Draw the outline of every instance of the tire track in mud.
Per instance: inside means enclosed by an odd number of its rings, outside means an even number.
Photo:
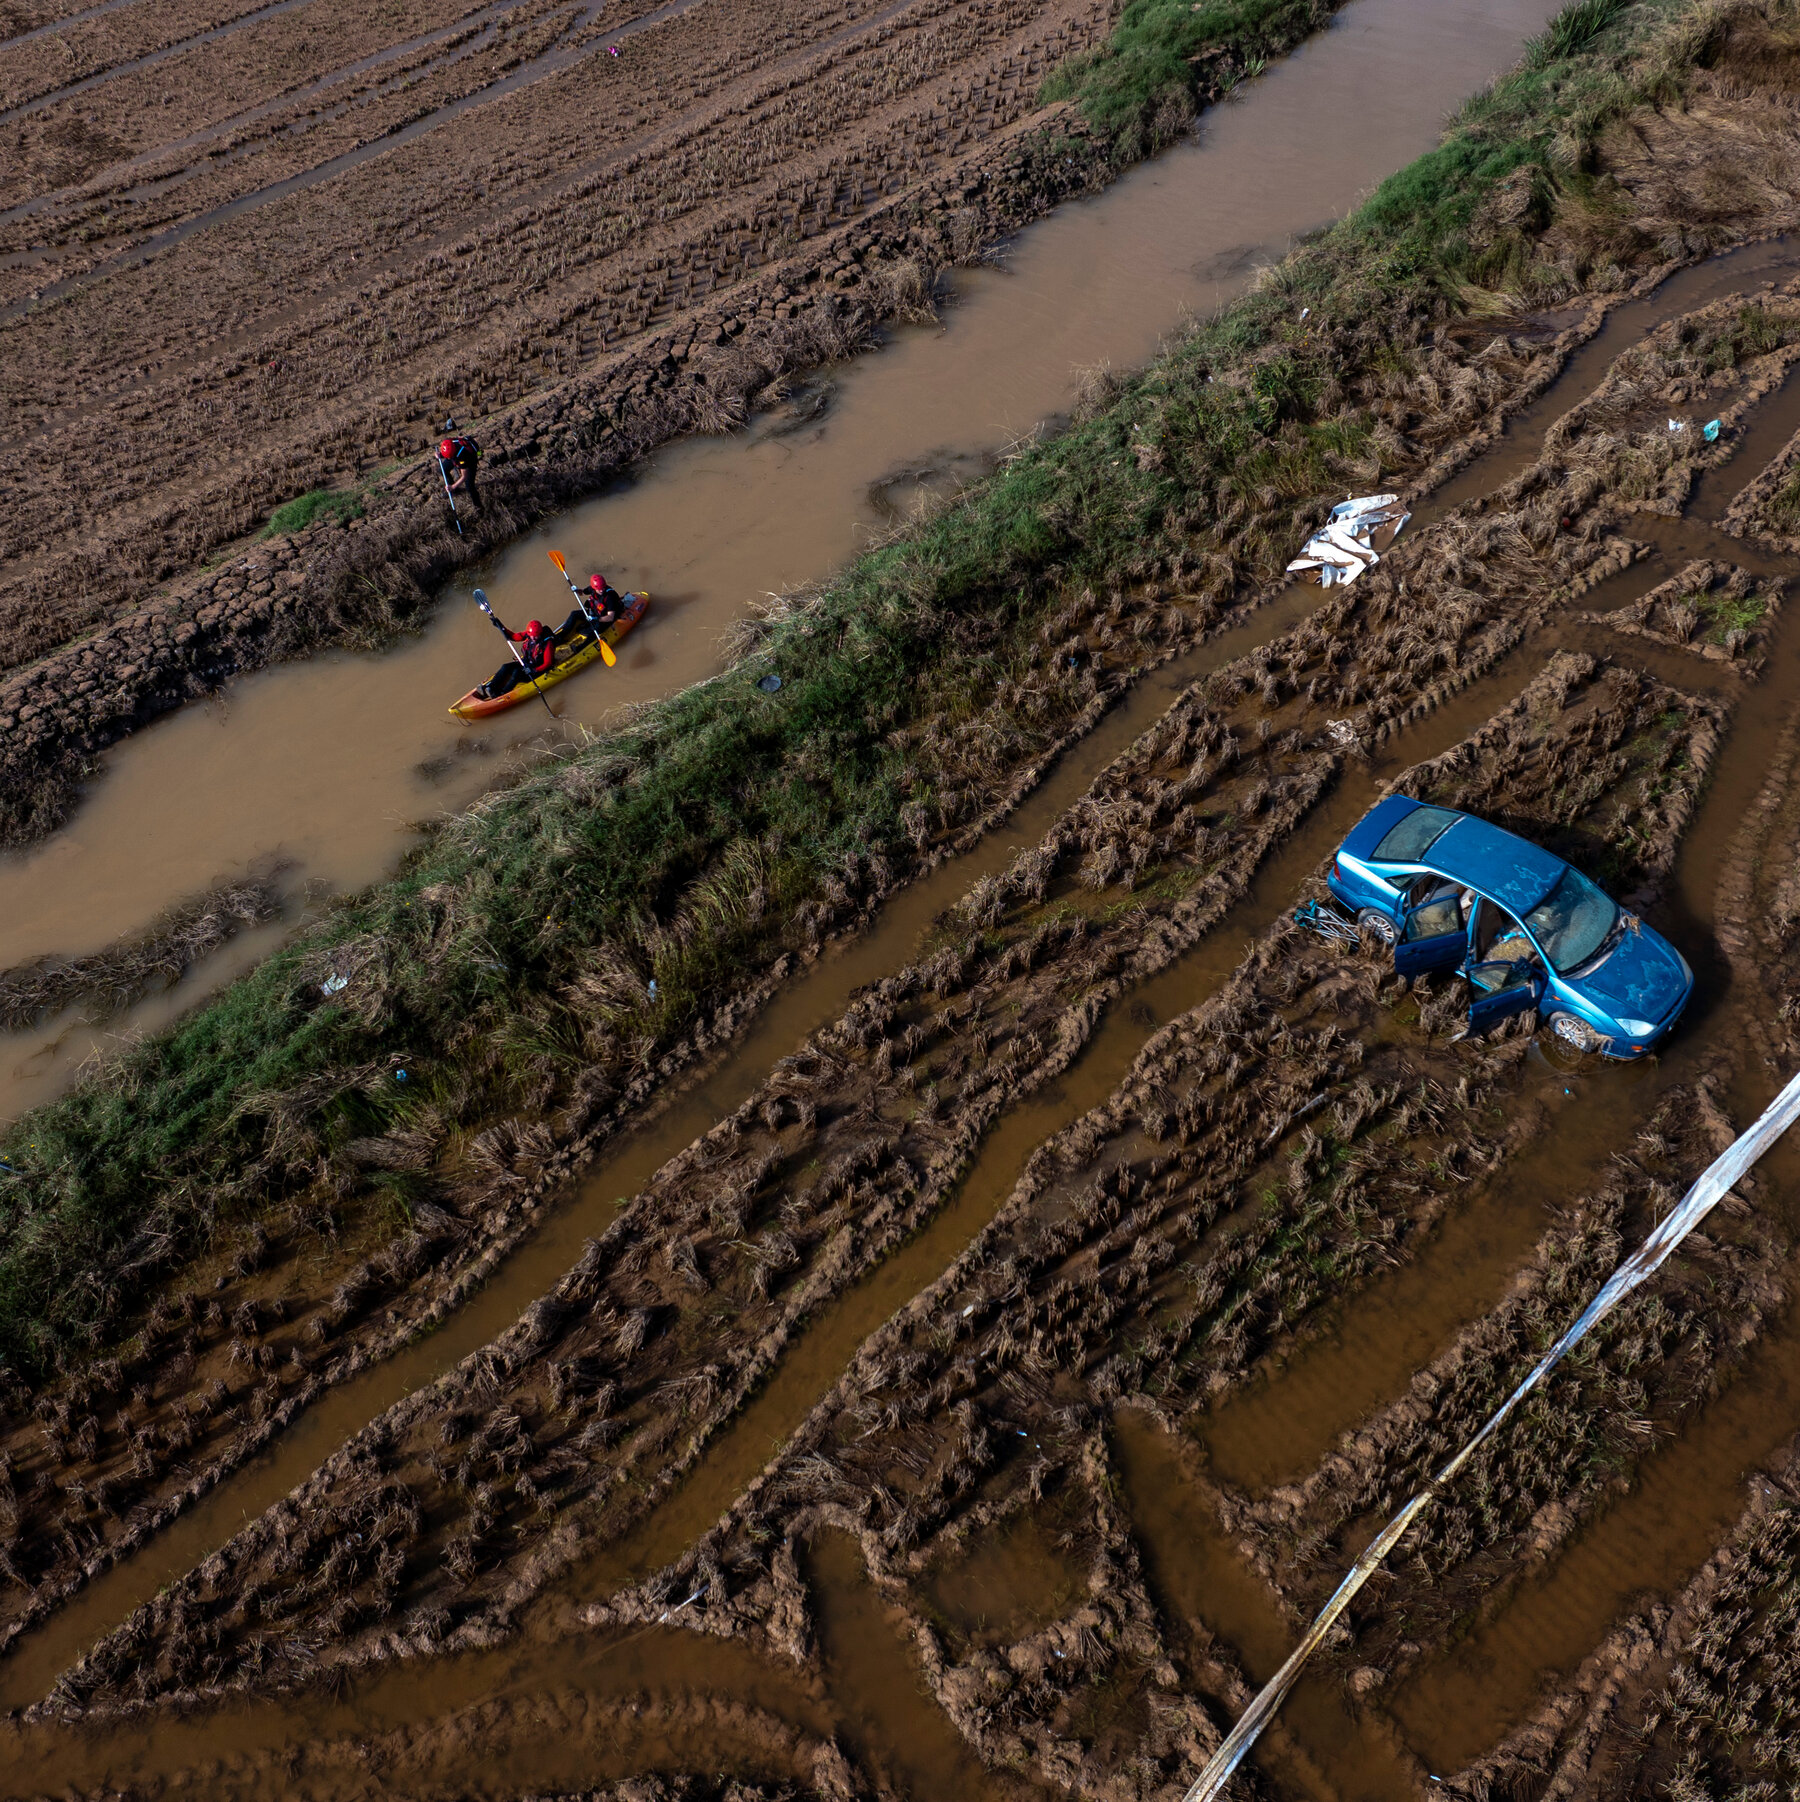
[[[198,149],[273,114],[296,107],[344,82],[452,38],[463,38],[472,31],[479,34],[475,40],[457,43],[446,58],[434,58],[401,73],[409,81],[486,48],[493,38],[490,28],[511,17],[532,0],[494,0],[446,25],[373,52],[332,69],[313,80],[252,105],[184,137],[162,143],[63,188],[41,193],[0,211],[0,226],[39,216],[68,200],[89,201],[104,195],[109,205],[130,204],[141,196],[161,194],[198,172],[194,164],[161,173],[129,187],[119,187],[119,180],[134,170],[150,168],[172,157]],[[353,96],[332,113],[307,112],[275,130],[292,138],[342,115],[351,107],[385,96],[385,85],[378,84],[363,95]],[[267,140],[256,140],[205,158],[206,169],[265,150]],[[15,262],[25,260],[37,252],[29,248],[13,254]]]
[[[0,1713],[42,1697],[56,1673],[171,1580],[192,1569],[313,1472],[333,1450],[395,1404],[439,1378],[506,1330],[578,1260],[591,1235],[611,1222],[620,1201],[644,1188],[666,1163],[749,1100],[766,1081],[774,1062],[840,1014],[853,995],[907,964],[934,920],[969,888],[1000,873],[1022,842],[1038,840],[1103,771],[1151,726],[1173,698],[1210,673],[1262,645],[1314,610],[1313,591],[1292,586],[1187,652],[1146,673],[1056,760],[1049,773],[1005,821],[886,901],[869,928],[776,991],[718,1066],[703,1071],[668,1109],[634,1128],[581,1179],[577,1194],[525,1228],[520,1241],[491,1253],[458,1305],[432,1313],[411,1343],[321,1392],[271,1446],[192,1504],[142,1549],[91,1578],[76,1597],[0,1659]]]
[[[1459,1649],[1405,1680],[1392,1709],[1409,1739],[1436,1770],[1457,1770],[1494,1745],[1539,1694],[1546,1673],[1564,1671],[1593,1649],[1636,1593],[1678,1588],[1710,1551],[1721,1528],[1739,1512],[1743,1480],[1800,1429],[1800,1332],[1790,1310],[1758,1343],[1724,1397],[1682,1422],[1674,1448],[1644,1460],[1631,1496],[1582,1529],[1524,1591],[1510,1598]],[[1778,642],[1761,682],[1744,690],[1701,806],[1683,839],[1672,886],[1685,903],[1689,955],[1714,977],[1715,993],[1694,1010],[1710,1027],[1704,1036],[1685,1030],[1655,1081],[1636,1085],[1633,1108],[1618,1111],[1580,1162],[1592,1171],[1644,1112],[1643,1102],[1690,1078],[1724,1031],[1745,1051],[1756,1046],[1754,1012],[1767,997],[1730,991],[1742,978],[1709,931],[1729,839],[1739,836],[1762,778],[1769,739],[1792,727],[1800,644],[1791,632]],[[1224,1474],[1264,1489],[1292,1476],[1371,1409],[1372,1369],[1348,1392],[1325,1372],[1325,1347],[1256,1393],[1245,1395],[1220,1419]],[[1728,459],[1703,471],[1689,505],[1703,509],[1713,492],[1751,478],[1800,423],[1800,385],[1791,382],[1756,409]],[[1791,578],[1794,561],[1724,536],[1704,517],[1660,521],[1641,515],[1634,527],[1673,568],[1698,555],[1728,557],[1755,576]],[[1408,1296],[1439,1328],[1439,1345],[1482,1309],[1459,1305],[1470,1276],[1457,1257],[1428,1252],[1415,1269],[1392,1280],[1393,1301]],[[1390,1399],[1425,1360],[1404,1357],[1425,1335],[1384,1336],[1365,1299],[1357,1353],[1386,1338],[1384,1395]],[[1695,687],[1692,651],[1662,653],[1632,642],[1620,654]],[[1737,1098],[1747,1118],[1767,1101],[1762,1059],[1735,1058]],[[1642,585],[1641,565],[1592,592],[1597,607],[1617,600],[1613,588]],[[1504,1276],[1504,1258],[1494,1257],[1483,1273],[1489,1286]],[[1800,1285],[1800,1263],[1780,1274],[1790,1297]],[[1790,1149],[1769,1166],[1794,1165]]]
[[[1282,867],[1283,873],[1279,880],[1285,881],[1289,873],[1296,875],[1302,873],[1302,866],[1310,862],[1316,861],[1318,853],[1308,847],[1301,850],[1290,872],[1285,859]],[[242,1517],[245,1505],[240,1499],[237,1511],[234,1515],[230,1507],[230,1498],[223,1498],[226,1504],[217,1511],[221,1518],[230,1520],[233,1524]],[[1112,1023],[1112,1030],[1118,1031],[1116,1014]],[[1045,806],[1051,805],[1051,797],[1045,796]],[[1332,829],[1329,825],[1320,829],[1323,832],[1328,832]],[[1252,629],[1260,629],[1254,621]],[[1103,1056],[1105,1049],[1103,1045],[1102,1050]],[[94,1591],[97,1596],[99,1591]]]
[[[97,4],[53,20],[25,31],[0,38],[0,50],[31,42],[96,17],[119,10],[127,6],[138,4],[140,0],[100,0]]]
[[[1043,1793],[1036,1786],[986,1770],[923,1692],[900,1634],[888,1618],[851,1540],[827,1534],[812,1550],[807,1571],[821,1672],[798,1669],[734,1640],[655,1626],[559,1644],[548,1684],[535,1644],[434,1659],[426,1707],[412,1668],[374,1668],[270,1705],[260,1701],[180,1720],[147,1712],[109,1726],[103,1739],[54,1725],[0,1724],[0,1795],[23,1796],[53,1788],[109,1789],[124,1782],[145,1799],[190,1788],[197,1778],[222,1802],[261,1802],[303,1794],[316,1802],[367,1795],[371,1779],[414,1798],[512,1798],[526,1789],[584,1791],[597,1780],[708,1768],[750,1777],[798,1778],[840,1802],[867,1793],[839,1748],[847,1748],[864,1775],[898,1784],[901,1793],[1008,1802]]]
[[[1620,355],[1670,320],[1742,288],[1750,276],[1791,274],[1800,256],[1800,247],[1782,235],[1736,247],[1675,272],[1648,293],[1610,307],[1599,330],[1572,354],[1552,383],[1515,410],[1504,412],[1499,432],[1491,434],[1472,460],[1446,479],[1415,512],[1415,529],[1437,522],[1461,506],[1485,500],[1529,468],[1541,456],[1554,427],[1595,395]]]
[[[177,55],[224,38],[312,3],[312,0],[273,0],[222,24],[188,36],[133,59],[113,66],[0,110],[0,126],[26,118],[117,78],[150,69]]]
[[[372,158],[389,154],[428,132],[440,129],[474,108],[500,100],[547,77],[559,74],[604,48],[596,38],[577,45],[560,42],[509,73],[369,143],[352,148],[304,170],[187,218],[22,300],[0,307],[0,326],[121,270],[148,262],[197,233],[326,182]],[[668,0],[666,4],[608,32],[616,43],[680,16],[705,0]],[[608,0],[583,0],[562,34],[563,40],[592,26]],[[270,12],[304,4],[307,0],[276,0]],[[11,115],[0,114],[0,124]]]

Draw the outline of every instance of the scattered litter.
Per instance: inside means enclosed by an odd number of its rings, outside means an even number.
[[[616,45],[610,45],[608,48],[608,54],[613,57],[617,57],[621,54],[620,47]]]
[[[404,1069],[398,1069],[395,1073],[395,1080],[399,1083],[405,1084],[409,1079],[408,1072]]]
[[[1316,933],[1325,939],[1350,945],[1360,944],[1361,934],[1357,924],[1332,905],[1313,899],[1308,899],[1295,910],[1294,918],[1296,923]]]
[[[663,1624],[687,1608],[694,1602],[700,1599],[705,1592],[703,1588],[696,1591],[682,1603],[673,1609],[664,1612],[659,1618],[658,1624]]]
[[[782,685],[782,679],[778,674],[770,673],[761,678],[757,685],[761,691],[771,694],[778,691]]]
[[[1310,316],[1310,307],[1304,307],[1299,319],[1303,322]]]
[[[1720,434],[1721,426],[1721,419],[1715,418],[1703,427],[1703,437],[1709,443],[1716,442]]]
[[[1334,507],[1325,525],[1306,542],[1299,557],[1286,566],[1289,574],[1317,573],[1321,586],[1350,583],[1380,560],[1372,541],[1378,532],[1391,525],[1387,542],[1391,543],[1411,516],[1394,493],[1349,499]]]
[[[1346,718],[1327,721],[1327,736],[1336,744],[1342,747],[1349,747],[1359,742],[1355,727],[1351,720]]]
[[[656,1001],[658,990],[658,985],[656,979],[652,978],[648,981],[647,990],[648,999],[652,1001]]]
[[[1672,434],[1678,434],[1686,431],[1686,422],[1670,418],[1668,422],[1668,431]]]
[[[341,992],[348,984],[348,976],[344,974],[333,974],[320,985],[321,993],[327,997]]]

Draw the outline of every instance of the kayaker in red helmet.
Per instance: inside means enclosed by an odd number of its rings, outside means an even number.
[[[455,419],[448,419],[437,453],[447,487],[451,494],[465,493],[472,503],[477,503],[476,482],[481,450],[472,438],[455,432]]]
[[[513,632],[490,613],[494,625],[508,641],[521,647],[519,659],[508,663],[475,691],[480,699],[492,699],[510,692],[519,682],[546,674],[554,666],[557,644],[556,636],[539,620],[530,621],[524,632]]]
[[[623,603],[621,597],[602,574],[595,573],[590,576],[588,585],[593,598],[587,603],[587,610],[596,625],[603,629],[616,621]]]

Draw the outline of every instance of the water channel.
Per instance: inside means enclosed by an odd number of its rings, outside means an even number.
[[[425,820],[468,804],[511,758],[722,670],[721,633],[760,597],[817,582],[915,506],[989,467],[1008,444],[1065,416],[1085,368],[1140,365],[1183,320],[1228,302],[1299,235],[1344,213],[1387,174],[1430,146],[1449,109],[1512,61],[1522,40],[1553,9],[1546,1],[1355,0],[1326,30],[1205,117],[1193,140],[1019,236],[1002,267],[957,272],[939,325],[897,329],[880,352],[818,376],[792,404],[728,438],[675,443],[611,491],[525,539],[451,591],[427,631],[379,655],[337,653],[260,673],[146,730],[112,751],[68,827],[31,851],[0,859],[0,970],[40,957],[80,956],[142,929],[173,903],[278,858],[288,864],[289,925],[319,893],[357,889],[391,871]],[[655,609],[611,670],[596,669],[556,691],[557,724],[524,709],[478,727],[459,727],[446,704],[494,666],[498,642],[467,599],[477,581],[509,621],[562,616],[568,597],[545,553],[552,545],[622,586],[651,590]],[[154,1029],[277,942],[277,926],[197,967],[181,985],[98,1030],[71,1016],[0,1040],[0,1118],[53,1096],[89,1056],[124,1034]]]

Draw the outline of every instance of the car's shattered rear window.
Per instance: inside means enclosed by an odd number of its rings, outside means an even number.
[[[1409,863],[1418,861],[1426,851],[1460,816],[1454,811],[1428,805],[1421,805],[1395,825],[1381,840],[1371,855],[1374,861]]]

